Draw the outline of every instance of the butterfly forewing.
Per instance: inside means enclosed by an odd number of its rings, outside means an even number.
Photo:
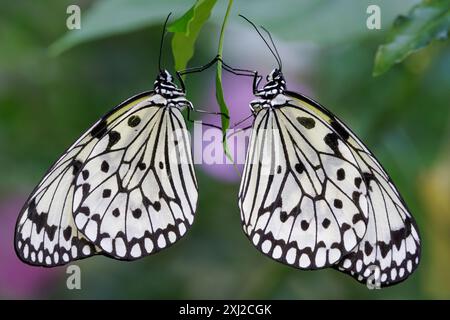
[[[189,138],[184,120],[179,109],[165,106],[160,96],[156,95],[125,113],[112,125],[108,126],[107,131],[86,160],[76,181],[75,201],[73,206],[76,225],[93,243],[109,254],[119,259],[132,260],[154,253],[172,244],[182,237],[193,222],[197,199],[197,184],[194,172]]]

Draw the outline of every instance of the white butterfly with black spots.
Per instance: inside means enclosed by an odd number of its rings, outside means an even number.
[[[297,93],[287,91],[285,81],[280,69],[276,68],[271,72],[263,89],[257,89],[260,77],[255,74],[254,93],[257,98],[249,104],[255,117],[238,198],[243,229],[248,238],[261,252],[278,261],[297,268],[307,270],[333,267],[352,276],[363,283],[375,278],[383,287],[394,284],[407,278],[416,268],[420,259],[420,239],[417,226],[404,201],[389,176],[374,156],[347,126],[330,112],[313,100]]]
[[[193,164],[189,137],[181,110],[186,107],[192,109],[192,104],[186,99],[184,90],[177,88],[168,72],[162,69],[156,80],[154,90],[137,95],[122,103],[98,121],[59,158],[29,197],[20,213],[16,227],[15,246],[19,258],[27,264],[50,267],[60,265],[96,254],[101,254],[124,260],[134,260],[159,251],[178,241],[192,225],[197,204],[198,190]]]

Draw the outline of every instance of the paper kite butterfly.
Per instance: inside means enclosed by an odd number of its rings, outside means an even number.
[[[186,107],[193,111],[192,103],[186,100],[184,86],[180,89],[174,83],[171,75],[160,67],[160,72],[154,83],[154,90],[139,94],[123,102],[99,120],[69,148],[62,155],[53,165],[29,197],[19,215],[15,232],[15,248],[20,259],[28,264],[48,267],[60,265],[96,254],[101,254],[123,260],[134,260],[157,252],[171,245],[183,237],[193,222],[197,204],[198,190],[193,164],[189,137],[181,110]]]
[[[246,19],[254,26],[277,60],[279,66],[267,76],[267,84],[261,89],[257,88],[262,77],[254,73],[254,95],[258,98],[250,103],[254,118],[247,156],[239,191],[238,200],[244,233],[260,252],[280,262],[301,269],[309,270],[332,267],[351,275],[364,284],[372,275],[376,275],[382,287],[403,281],[417,268],[420,258],[420,238],[416,223],[394,183],[375,157],[352,131],[339,119],[318,103],[304,95],[288,91],[282,72],[281,59],[270,35],[265,29],[273,46],[273,50],[254,24]]]

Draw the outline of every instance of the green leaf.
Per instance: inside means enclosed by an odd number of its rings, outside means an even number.
[[[393,65],[402,61],[412,53],[428,45],[431,41],[447,39],[450,28],[450,1],[446,0],[430,0],[413,7],[407,16],[398,16],[394,23],[392,28],[389,33],[387,42],[379,47],[376,54],[373,75],[378,76],[389,70]]]
[[[218,60],[216,71],[216,99],[219,105],[221,113],[221,125],[222,131],[224,152],[229,159],[233,161],[232,157],[229,151],[227,144],[226,136],[226,132],[229,126],[229,111],[224,97],[222,85],[222,62]],[[222,24],[219,41],[218,50],[218,56],[222,59],[223,49],[223,45],[225,30],[229,15],[233,4],[233,0],[229,0],[224,19]]]
[[[221,124],[223,140],[224,151],[227,156],[232,161],[231,156],[227,146],[226,131],[229,127],[229,117],[228,119],[229,112],[224,96],[222,85],[222,67],[221,62],[218,62],[216,72],[216,77],[215,81],[216,87],[216,100],[219,105],[220,110],[221,114]]]
[[[194,18],[195,10],[196,6],[197,8],[199,4],[198,0],[197,3],[192,6],[183,16],[176,20],[168,27],[168,31],[175,33],[180,33],[189,34],[189,25]]]
[[[174,57],[176,70],[181,70],[186,69],[187,64],[194,54],[194,48],[196,40],[201,29],[210,16],[215,4],[217,0],[197,0],[196,2],[182,17],[175,21],[169,26],[168,31],[175,33],[172,39],[172,50]]]

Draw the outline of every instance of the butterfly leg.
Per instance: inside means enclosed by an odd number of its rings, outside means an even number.
[[[196,73],[201,72],[209,68],[219,61],[221,62],[223,67],[226,71],[239,76],[250,76],[254,78],[253,85],[253,89],[254,93],[258,91],[258,86],[260,81],[262,77],[255,71],[245,70],[247,69],[234,68],[224,62],[221,57],[218,55],[209,62],[203,66],[190,68],[176,72],[178,78],[183,91],[185,93],[185,85],[182,76],[191,73]],[[220,115],[229,119],[229,116],[224,113],[220,112],[212,112],[195,108],[191,104],[191,108],[188,108],[188,121],[195,122],[194,120],[190,118],[190,109],[196,112],[205,114],[209,114]],[[203,123],[204,125],[212,127],[222,129],[216,125],[208,123]],[[249,118],[245,118],[242,122],[248,119]]]
[[[221,112],[213,112],[205,110],[202,110],[197,108],[192,110],[195,112],[206,114],[219,115],[220,115],[228,119],[229,119],[229,115],[226,114]]]
[[[224,69],[229,72],[235,75],[240,76],[248,76],[253,77],[253,93],[256,94],[260,92],[259,85],[263,77],[259,75],[257,71],[252,71],[244,69],[234,68],[225,63],[220,57],[216,58],[221,61]]]
[[[228,139],[237,134],[241,132],[243,132],[247,130],[252,128],[252,125],[245,127],[237,129],[238,130],[233,130],[233,132],[232,132],[228,135],[225,137]]]
[[[196,121],[197,120],[191,119],[191,110],[192,109],[188,108],[187,111],[187,120],[192,123],[195,123]],[[203,125],[210,127],[216,128],[221,130],[222,128],[218,126],[213,124],[207,123],[202,122],[202,126]],[[198,111],[196,110],[192,110],[193,111]],[[205,112],[208,113],[210,112]]]
[[[249,118],[254,117],[254,114],[253,113],[243,119],[233,124],[232,130],[233,128],[234,130],[234,128],[248,120]]]
[[[255,71],[248,70],[244,69],[234,68],[229,65],[225,63],[219,55],[215,56],[211,61],[204,65],[199,67],[194,67],[179,71],[176,72],[178,78],[180,82],[182,88],[185,89],[184,82],[181,77],[186,74],[195,73],[201,72],[209,68],[217,62],[219,61],[221,62],[224,69],[229,72],[236,75],[241,76],[247,76],[261,78],[260,76],[257,76],[257,72]]]
[[[199,67],[195,67],[179,71],[176,72],[178,78],[182,87],[183,91],[185,91],[184,80],[183,82],[182,76],[186,74],[193,73],[201,72],[209,68],[213,65],[218,61],[222,61],[220,57],[218,56],[217,56],[208,63],[204,65]],[[192,111],[200,113],[207,114],[220,115],[229,119],[229,117],[227,114],[220,112],[212,112],[195,108],[191,105],[191,107]],[[215,125],[207,123],[203,123],[204,125],[221,129],[221,128]],[[190,110],[188,110],[188,119],[190,122],[194,122],[194,120],[190,118]],[[223,68],[229,68],[227,67],[229,66],[225,67]]]
[[[228,119],[229,119],[229,117],[228,115],[221,112],[214,112],[198,109],[193,109],[191,110],[198,113],[216,115],[220,115]],[[222,129],[222,128],[216,125],[215,125],[208,123],[204,123],[202,122],[203,125],[220,129]],[[188,118],[189,121],[194,122],[196,121]],[[188,114],[189,116],[189,113]]]

